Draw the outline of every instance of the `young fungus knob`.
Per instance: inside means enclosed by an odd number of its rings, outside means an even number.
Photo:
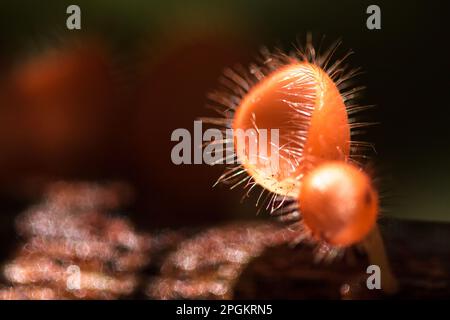
[[[379,208],[378,197],[377,193],[374,189],[368,176],[358,168],[345,162],[334,161],[321,164],[309,172],[303,179],[298,199],[299,207],[305,226],[311,231],[314,238],[338,246],[347,246],[362,241],[375,225]]]

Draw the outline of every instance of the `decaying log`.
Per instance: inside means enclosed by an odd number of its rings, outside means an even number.
[[[60,183],[52,186],[42,202],[30,208],[17,219],[16,228],[21,240],[11,258],[3,264],[3,284],[0,290],[0,299],[123,299],[136,298],[159,299],[323,299],[441,298],[450,296],[450,250],[448,246],[450,238],[450,224],[381,220],[381,228],[393,270],[400,283],[400,290],[395,296],[388,296],[380,290],[369,290],[366,285],[368,260],[364,251],[359,248],[350,248],[341,256],[328,262],[316,263],[317,250],[325,250],[307,242],[293,246],[296,234],[285,226],[271,221],[236,221],[220,226],[192,229],[138,232],[127,218],[111,213],[130,199],[130,191],[126,186],[119,184],[102,185],[81,183],[77,184]]]

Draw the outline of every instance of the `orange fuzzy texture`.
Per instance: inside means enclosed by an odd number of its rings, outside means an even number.
[[[344,162],[333,161],[325,163],[315,168],[304,177],[298,200],[299,206],[305,226],[311,231],[314,238],[339,246],[347,246],[363,240],[376,223],[379,206],[377,193],[372,186],[369,177],[362,171],[356,167]]]
[[[245,130],[254,128],[254,124],[260,129],[279,129],[279,148],[278,155],[278,166],[276,170],[271,169],[270,160],[249,161],[250,155],[247,147],[243,152],[236,148],[237,155],[244,167],[257,183],[274,193],[297,197],[300,187],[302,176],[311,169],[324,160],[346,160],[349,154],[350,140],[350,129],[345,104],[335,84],[325,71],[313,64],[306,62],[296,62],[279,69],[265,78],[252,88],[238,106],[233,123],[233,130]],[[282,148],[292,140],[301,142],[303,146],[302,155],[295,155]],[[301,133],[292,129],[292,123],[303,128]],[[270,151],[269,139],[267,156],[275,156]],[[302,116],[306,112],[308,116]]]

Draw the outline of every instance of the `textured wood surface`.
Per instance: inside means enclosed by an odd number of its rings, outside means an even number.
[[[59,184],[51,188],[43,201],[27,210],[15,220],[3,225],[3,238],[9,240],[12,250],[2,264],[2,284],[0,288],[0,299],[128,299],[133,298],[156,299],[365,299],[450,298],[450,224],[418,222],[382,219],[380,226],[391,265],[400,285],[400,291],[390,297],[379,290],[368,290],[366,286],[368,259],[362,248],[349,248],[344,255],[329,262],[315,263],[318,247],[307,243],[291,246],[295,235],[282,225],[261,219],[256,221],[235,221],[223,225],[190,229],[138,231],[126,217],[113,214],[126,200],[123,194],[127,189],[117,184],[102,186],[87,184]],[[74,265],[80,268],[83,288],[75,290],[67,288],[67,268]]]

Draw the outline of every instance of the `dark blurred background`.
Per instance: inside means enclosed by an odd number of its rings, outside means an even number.
[[[61,179],[78,180],[124,180],[136,188],[136,202],[130,211],[132,219],[144,228],[172,227],[215,223],[236,218],[248,219],[256,215],[255,198],[240,202],[243,190],[228,191],[225,186],[211,187],[224,168],[205,165],[177,166],[171,163],[170,152],[175,143],[170,141],[171,132],[178,127],[193,130],[193,122],[197,117],[213,115],[205,108],[206,93],[216,88],[218,78],[225,67],[252,62],[261,45],[291,49],[298,39],[303,42],[308,31],[317,39],[323,36],[330,43],[339,38],[343,39],[343,48],[355,50],[355,54],[350,60],[353,66],[361,66],[366,73],[358,79],[358,83],[368,86],[362,101],[378,106],[367,114],[370,121],[380,122],[363,138],[376,144],[377,154],[370,165],[381,191],[385,216],[450,222],[450,182],[449,81],[450,61],[448,18],[450,11],[443,1],[267,1],[105,1],[31,1],[1,1],[0,6],[0,204],[2,224],[9,224],[20,210],[39,198],[42,187],[48,182]],[[82,14],[82,31],[66,30],[66,7],[71,4],[79,4]],[[371,31],[366,28],[366,7],[374,3],[381,7],[382,29]]]

